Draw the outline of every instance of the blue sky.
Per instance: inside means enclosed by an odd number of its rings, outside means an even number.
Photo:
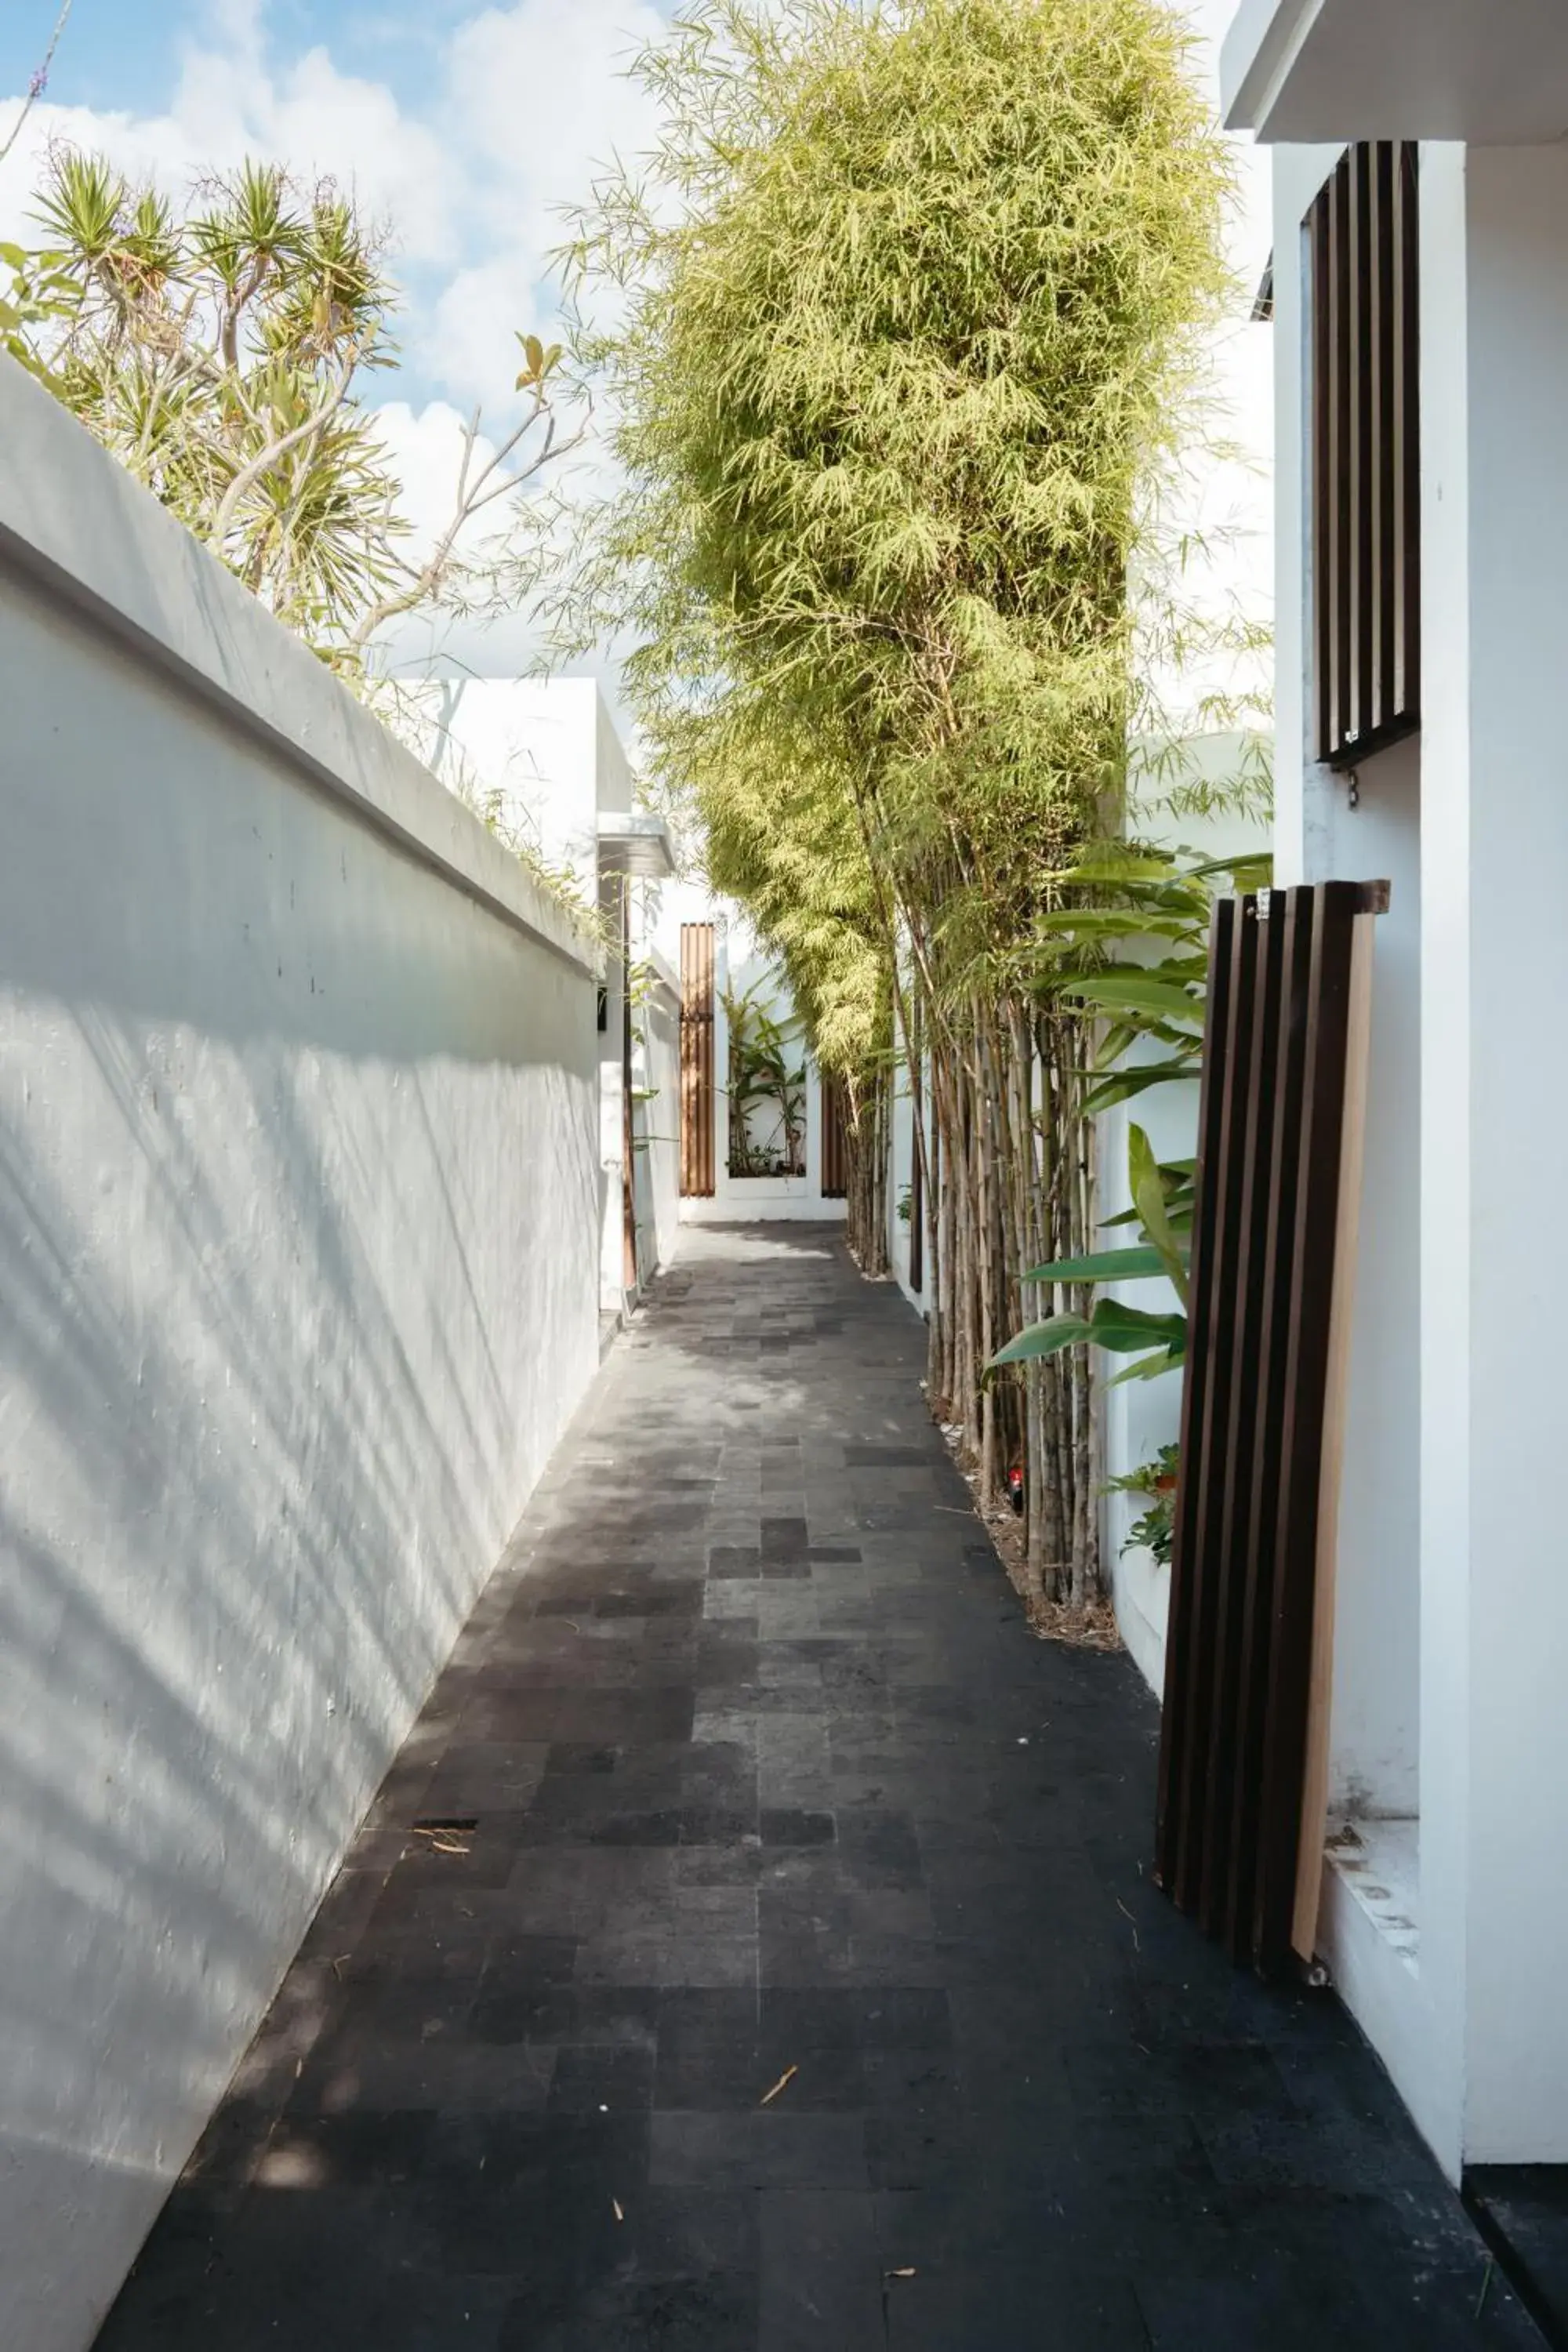
[[[404,368],[375,382],[382,431],[403,484],[405,510],[418,535],[434,534],[450,517],[465,419],[480,405],[489,433],[503,432],[516,415],[517,331],[549,331],[557,312],[547,257],[564,232],[558,207],[584,198],[607,158],[646,148],[655,130],[650,103],[625,72],[632,52],[664,31],[670,0],[76,0],[44,96],[0,172],[0,237],[26,237],[32,193],[51,139],[104,152],[136,179],[153,179],[176,197],[196,176],[253,154],[282,162],[306,179],[327,173],[355,189],[363,209],[384,228],[405,302],[396,327]],[[0,0],[0,144],[47,46],[59,0]],[[503,672],[521,665],[523,648],[505,624],[464,657]]]
[[[130,172],[178,194],[196,175],[256,154],[353,185],[364,209],[384,226],[405,300],[397,332],[405,361],[399,377],[380,379],[382,427],[404,485],[404,506],[417,532],[435,532],[449,518],[464,418],[479,404],[492,430],[505,426],[513,405],[517,331],[550,332],[557,308],[547,257],[564,232],[558,207],[584,198],[610,154],[636,155],[655,133],[651,105],[625,72],[631,52],[663,33],[675,0],[75,0],[45,96],[0,173],[0,237],[26,236],[29,197],[50,139],[103,150]],[[59,0],[0,0],[0,144],[47,45]],[[1261,453],[1271,428],[1267,338],[1237,332],[1220,364],[1239,441]],[[1252,156],[1237,239],[1237,266],[1253,282],[1270,240],[1266,163]],[[1236,0],[1184,0],[1210,45],[1224,27]],[[519,651],[503,634],[484,654],[484,667],[511,667]],[[1238,503],[1263,513],[1259,484],[1241,480]]]
[[[176,74],[180,47],[210,29],[214,14],[210,0],[75,0],[51,81],[51,92],[62,102],[151,112],[164,100]],[[415,96],[454,26],[478,11],[468,0],[276,0],[268,13],[269,41],[286,53],[325,44],[346,70],[387,81],[401,95]],[[0,90],[23,88],[45,50],[58,10],[58,0],[8,0],[0,16]]]
[[[196,173],[258,153],[350,184],[390,236],[393,268],[405,288],[403,394],[422,409],[430,400],[491,403],[510,390],[514,330],[548,329],[555,308],[546,257],[564,233],[558,207],[586,196],[598,165],[647,142],[649,106],[624,72],[634,48],[661,31],[668,0],[76,0],[45,93],[17,149],[0,169],[0,236],[22,233],[44,146],[52,138],[103,149],[137,176],[151,176],[175,193]],[[0,0],[0,138],[47,47],[58,0]]]

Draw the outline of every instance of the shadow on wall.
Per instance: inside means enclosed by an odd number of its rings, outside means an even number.
[[[58,2311],[100,2255],[77,2244],[70,2276],[28,2274],[63,2213],[97,2222],[103,2200],[127,2196],[122,2266],[262,2008],[332,1865],[532,1482],[553,1432],[561,1368],[538,1360],[539,1332],[569,1333],[579,1307],[567,1256],[539,1269],[549,1296],[524,1297],[482,1228],[506,1202],[525,1225],[531,1196],[592,1200],[589,1130],[560,1067],[529,1073],[527,1121],[546,1149],[521,1184],[506,1098],[523,1074],[500,1067],[461,1074],[497,1139],[489,1168],[465,1160],[445,1126],[453,1074],[412,1065],[388,1073],[370,1118],[357,1066],[313,1058],[294,1071],[270,1053],[227,1065],[219,1100],[207,1070],[199,1124],[146,1085],[145,1041],[105,1014],[52,1018],[52,1061],[96,1074],[96,1120],[112,1105],[122,1144],[68,1201],[37,1097],[0,1093],[0,1259],[7,1301],[0,1349],[0,1907],[8,1924],[0,1998],[0,2074],[7,2084],[0,2151],[0,2336],[13,2347],[35,2340],[10,2295],[37,2296],[42,2341],[72,2342]],[[150,1252],[140,1267],[116,1258],[129,1232]]]
[[[0,883],[0,1910],[7,1924],[0,1997],[0,2339],[11,2352],[84,2344],[262,2011],[339,1855],[596,1362],[596,1114],[592,980],[286,777],[215,723],[184,807],[136,798],[135,694],[120,706],[121,772],[87,776],[81,760],[5,763],[10,856]],[[53,750],[104,711],[53,714]]]

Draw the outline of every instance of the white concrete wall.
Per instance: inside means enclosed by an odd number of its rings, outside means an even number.
[[[658,1267],[670,1264],[678,1245],[679,1215],[679,987],[678,975],[655,950],[644,950],[645,974],[640,1001],[634,1009],[634,1128],[640,1278],[646,1283]]]
[[[1568,2020],[1560,1958],[1568,1943],[1568,1711],[1563,1695],[1568,1590],[1556,1553],[1563,1445],[1562,1339],[1568,1276],[1552,1239],[1558,1172],[1568,1159],[1568,1096],[1560,1081],[1568,978],[1568,864],[1562,726],[1563,650],[1568,643],[1568,437],[1562,425],[1568,351],[1568,149],[1427,150],[1423,155],[1426,493],[1422,1185],[1422,1976],[1436,1972],[1446,2024],[1463,2015],[1462,2151],[1468,2161],[1568,2159]]]
[[[436,772],[510,844],[522,843],[597,916],[608,950],[604,958],[604,1024],[599,1033],[600,1298],[605,1313],[622,1314],[634,1303],[637,1285],[627,1285],[625,1238],[624,972],[615,943],[621,936],[620,876],[605,867],[597,833],[601,815],[632,814],[637,799],[631,766],[596,683],[593,678],[460,678],[438,680],[405,690],[403,706],[417,739],[428,728],[427,755]]]
[[[931,1266],[928,1235],[922,1234],[921,1286],[917,1289],[910,1279],[914,1235],[914,1182],[917,1148],[916,1125],[917,1106],[907,1064],[900,1058],[894,1071],[894,1094],[889,1128],[889,1159],[887,1207],[887,1237],[889,1263],[893,1276],[907,1298],[921,1314],[928,1314],[933,1303],[931,1293]],[[921,1116],[930,1120],[929,1108],[921,1105]],[[907,1217],[900,1213],[901,1203],[911,1213]]]
[[[410,706],[431,722],[430,764],[448,786],[498,819],[504,829],[529,842],[548,866],[572,875],[585,905],[593,905],[598,887],[598,810],[631,808],[631,784],[627,762],[594,679],[460,678],[437,680],[406,692]]]
[[[1116,1492],[1101,1498],[1101,1549],[1122,1640],[1152,1688],[1163,1696],[1171,1571],[1141,1545],[1128,1546],[1131,1528],[1150,1507],[1145,1496]],[[1131,1206],[1127,1177],[1128,1129],[1135,1123],[1143,1129],[1162,1161],[1192,1158],[1196,1147],[1198,1087],[1195,1080],[1160,1086],[1104,1114],[1098,1123],[1100,1213],[1109,1219]],[[1113,1477],[1137,1471],[1179,1437],[1182,1382],[1173,1373],[1152,1381],[1124,1382],[1100,1391],[1100,1432],[1105,1476]],[[1238,813],[1182,817],[1152,811],[1134,819],[1141,837],[1205,860],[1226,855],[1262,854],[1269,845],[1266,825]],[[1184,756],[1184,775],[1217,783],[1241,775],[1252,754],[1239,737],[1218,734],[1189,743]],[[1178,1303],[1172,1286],[1161,1280],[1107,1286],[1107,1293],[1152,1313],[1173,1310]],[[1102,1247],[1127,1246],[1136,1236],[1135,1228],[1114,1226],[1098,1236]],[[1101,1381],[1110,1381],[1129,1360],[1099,1356]]]
[[[1332,1748],[1340,1792],[1379,1811],[1419,1810],[1416,1965],[1391,1963],[1366,1935],[1344,1949],[1347,1993],[1444,2165],[1568,2158],[1568,2021],[1558,1957],[1568,1937],[1568,1717],[1561,1704],[1568,1591],[1553,1562],[1564,1279],[1542,1241],[1543,1192],[1568,1150],[1568,1100],[1555,1079],[1568,985],[1568,853],[1563,849],[1561,674],[1568,597],[1559,551],[1568,515],[1568,446],[1561,429],[1561,386],[1568,362],[1568,156],[1561,148],[1483,151],[1428,144],[1422,151],[1423,728],[1421,741],[1363,766],[1357,808],[1301,754],[1279,774],[1281,870],[1391,875],[1394,904],[1379,927],[1368,1154],[1341,1550]],[[1282,149],[1277,163],[1281,447],[1300,443],[1301,372],[1294,228],[1336,151]],[[1280,740],[1303,743],[1305,544],[1299,478],[1281,469]]]
[[[1421,1068],[1421,742],[1412,738],[1362,762],[1354,782],[1317,764],[1312,733],[1307,337],[1302,220],[1342,152],[1336,148],[1276,150],[1276,308],[1279,548],[1276,873],[1279,882],[1386,878],[1393,886],[1389,911],[1377,923],[1361,1227],[1340,1522],[1334,1694],[1331,1724],[1331,1801],[1338,1812],[1411,1817],[1419,1811],[1419,1650],[1420,1246],[1423,1212],[1419,1162]]]
[[[1275,149],[1277,638],[1276,879],[1283,885],[1323,879],[1387,878],[1392,904],[1377,924],[1363,1174],[1338,1541],[1334,1674],[1331,1724],[1331,1808],[1361,1818],[1411,1818],[1423,1812],[1421,1735],[1423,1624],[1420,1549],[1423,1235],[1430,1212],[1421,1181],[1423,883],[1422,774],[1431,731],[1367,759],[1352,780],[1316,762],[1311,718],[1312,643],[1308,412],[1310,360],[1303,218],[1342,151],[1330,146]],[[1443,2060],[1426,1962],[1417,1969],[1332,1885],[1321,1933],[1336,1980],[1434,2147],[1453,2166],[1456,2042]],[[1447,256],[1424,257],[1423,309],[1440,305]],[[1412,1907],[1424,1939],[1428,1903],[1418,1888]],[[1434,379],[1424,363],[1424,400]]]
[[[238,2057],[596,1360],[594,972],[571,926],[487,833],[40,391],[0,363],[0,2340],[9,2352],[81,2352]]]

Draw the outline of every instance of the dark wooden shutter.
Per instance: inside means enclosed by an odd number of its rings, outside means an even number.
[[[1185,1382],[1159,1780],[1155,1876],[1176,1903],[1240,1958],[1272,1972],[1296,1949],[1311,1957],[1326,1798],[1328,1663],[1331,1654],[1333,1547],[1369,1014],[1373,917],[1387,901],[1387,885],[1330,883],[1219,901],[1211,930]]]
[[[920,1135],[917,1131],[912,1138],[912,1154],[910,1202],[909,1280],[910,1290],[919,1296],[924,1289],[925,1212],[922,1152]],[[918,1127],[922,1116],[922,1106],[919,1090],[918,1066],[914,1074],[913,1116]]]
[[[844,1199],[847,1197],[848,1155],[847,1103],[843,1081],[836,1077],[824,1077],[821,1083],[822,1141],[821,1194],[824,1199]]]
[[[711,1197],[714,1192],[714,925],[703,923],[682,925],[680,934],[680,1191],[683,1197]]]
[[[1420,707],[1419,353],[1419,244],[1416,146],[1385,142],[1351,147],[1307,215],[1311,278],[1311,449],[1317,756],[1330,764],[1349,765],[1418,726]]]

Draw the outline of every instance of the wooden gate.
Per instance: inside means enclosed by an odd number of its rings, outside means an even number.
[[[711,922],[680,926],[680,1192],[683,1197],[710,1197],[714,1194],[715,1114],[714,1061],[714,928]]]
[[[1387,884],[1329,883],[1219,901],[1211,927],[1187,1357],[1159,1780],[1155,1877],[1207,1933],[1267,1973],[1313,1951],[1326,1810],[1335,1533],[1361,1160],[1374,915],[1388,904]]]
[[[847,1194],[848,1163],[848,1131],[847,1101],[843,1083],[839,1078],[825,1076],[821,1081],[820,1095],[822,1120],[821,1196],[825,1199],[845,1199]]]

